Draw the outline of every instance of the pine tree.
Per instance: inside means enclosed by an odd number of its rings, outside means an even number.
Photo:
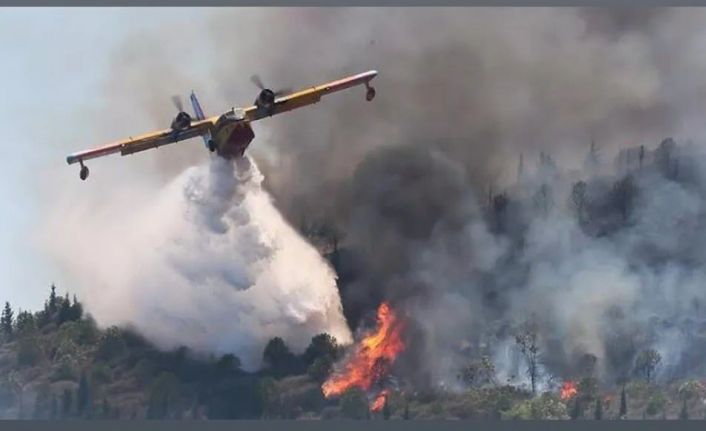
[[[70,316],[70,320],[77,321],[81,320],[81,319],[83,315],[83,308],[82,304],[78,301],[76,295],[74,295],[73,298],[73,302],[70,308],[71,308]]]
[[[49,299],[48,308],[50,315],[52,318],[54,314],[57,310],[57,300],[56,291],[55,293],[56,288],[54,284],[52,284],[51,287],[51,291]]]
[[[104,397],[102,402],[101,411],[101,417],[104,419],[109,419],[110,417],[110,406],[108,400]]]
[[[580,400],[577,396],[574,400],[574,404],[571,413],[570,417],[575,420],[579,418],[581,415],[581,410],[582,412]]]
[[[383,417],[385,420],[389,420],[391,414],[389,404],[386,396],[384,403],[382,413],[383,413]]]
[[[619,415],[621,419],[627,415],[627,404],[625,387],[623,386],[621,393],[620,406]]]
[[[0,317],[0,326],[3,332],[7,337],[11,337],[13,332],[13,316],[14,314],[11,307],[9,302],[6,302],[4,308]]]
[[[62,396],[62,417],[65,418],[71,417],[70,416],[72,408],[72,403],[73,399],[71,389],[65,389]]]
[[[45,384],[39,386],[35,400],[34,406],[33,419],[43,419],[47,418],[52,401],[52,397],[49,385]]]
[[[52,394],[51,406],[50,415],[50,419],[57,419],[58,417],[58,403],[57,398],[55,394]]]
[[[601,420],[603,416],[603,404],[600,398],[597,398],[595,407],[594,418],[596,420]]]
[[[77,411],[79,416],[84,416],[88,410],[90,406],[90,389],[87,374],[84,369],[81,374],[79,385],[76,398],[77,404]]]
[[[683,401],[682,408],[679,415],[679,419],[684,420],[688,420],[689,418],[686,398],[684,398]]]
[[[60,325],[67,321],[71,319],[71,303],[67,292],[65,297],[60,300],[59,310],[58,315],[58,320],[57,324]]]

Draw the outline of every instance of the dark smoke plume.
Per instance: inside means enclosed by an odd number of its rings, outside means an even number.
[[[695,334],[704,297],[701,222],[704,205],[698,143],[687,146],[686,139],[702,139],[706,94],[702,51],[706,14],[695,10],[475,9],[305,9],[219,10],[198,29],[212,51],[207,55],[189,37],[175,48],[171,28],[143,34],[137,51],[132,40],[115,58],[125,66],[110,82],[105,93],[113,98],[134,93],[157,122],[169,120],[168,97],[174,89],[193,85],[186,73],[165,74],[165,70],[182,70],[180,52],[199,52],[203,72],[192,71],[210,109],[248,103],[256,94],[247,77],[257,72],[272,87],[304,86],[373,68],[379,70],[377,98],[370,104],[354,91],[324,99],[320,105],[258,124],[251,153],[261,167],[278,207],[294,226],[327,226],[342,238],[336,263],[344,312],[354,330],[382,299],[390,301],[413,320],[415,346],[407,360],[433,383],[451,381],[470,355],[486,352],[495,360],[500,380],[523,374],[513,337],[516,325],[535,316],[540,333],[543,372],[564,377],[575,373],[584,354],[596,355],[600,374],[606,381],[627,371],[640,348],[656,348],[664,358],[662,377],[699,371],[693,365],[703,346]],[[205,156],[201,145],[146,156],[167,179]],[[678,152],[678,168],[665,168],[665,153]],[[667,135],[676,137],[678,151],[660,143]],[[641,144],[646,147],[642,161],[636,155]]]

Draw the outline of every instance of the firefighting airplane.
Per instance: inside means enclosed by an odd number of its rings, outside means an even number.
[[[251,79],[261,90],[253,105],[246,108],[233,108],[221,115],[206,118],[193,90],[190,97],[195,116],[194,119],[184,110],[179,97],[174,95],[173,101],[179,112],[171,124],[171,128],[130,138],[100,147],[71,154],[66,159],[68,164],[79,163],[81,167],[79,176],[83,181],[89,176],[89,170],[83,161],[119,152],[123,156],[201,136],[208,150],[228,159],[241,157],[255,136],[250,123],[258,120],[319,102],[322,96],[363,84],[366,89],[366,100],[371,101],[375,96],[375,89],[370,85],[370,81],[377,76],[377,71],[372,70],[362,73],[295,92],[288,90],[274,91],[265,87],[255,74]]]

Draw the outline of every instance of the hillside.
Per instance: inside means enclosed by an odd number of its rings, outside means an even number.
[[[238,358],[230,354],[219,358],[194,353],[184,348],[162,352],[131,329],[117,327],[99,328],[78,300],[55,296],[54,287],[44,309],[36,313],[22,312],[15,314],[7,303],[2,318],[3,341],[0,345],[0,416],[7,418],[67,419],[72,418],[97,419],[113,418],[124,419],[213,419],[268,418],[322,419],[342,417],[359,418],[490,418],[517,419],[540,418],[595,418],[600,403],[600,417],[607,419],[621,416],[620,391],[600,391],[588,378],[579,383],[576,396],[564,402],[557,393],[548,392],[534,397],[526,389],[492,383],[472,387],[460,393],[392,391],[382,412],[370,413],[365,392],[351,389],[338,399],[325,400],[319,384],[329,375],[333,362],[341,356],[342,350],[330,336],[318,335],[302,355],[293,355],[281,339],[273,338],[263,353],[264,369],[253,374],[241,370]],[[702,402],[703,386],[697,382],[675,382],[667,386],[650,385],[640,380],[625,384],[625,417],[629,419],[653,418],[704,417],[706,410]]]

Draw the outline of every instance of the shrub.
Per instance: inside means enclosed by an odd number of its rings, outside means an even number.
[[[149,382],[153,377],[155,375],[156,369],[154,362],[146,358],[142,358],[144,359],[140,359],[133,369],[134,373],[140,382],[145,383]]]
[[[96,358],[102,360],[109,362],[113,362],[119,360],[127,351],[127,346],[123,338],[120,330],[116,327],[109,327],[100,338],[98,349],[96,353]]]
[[[97,383],[109,383],[111,375],[110,368],[104,362],[98,362],[93,365],[91,375],[92,380]]]
[[[560,400],[549,394],[543,394],[542,396],[523,401],[518,403],[502,416],[508,419],[541,420],[556,420],[568,418],[566,407]]]
[[[333,369],[333,361],[330,357],[326,356],[321,356],[314,360],[314,362],[307,368],[307,373],[313,380],[321,383],[327,379]]]
[[[20,340],[18,344],[17,359],[18,366],[25,366],[29,367],[37,365],[41,360],[43,356],[43,353],[36,339],[34,338],[29,338]]]
[[[657,392],[650,396],[647,403],[645,413],[650,416],[654,416],[663,411],[666,406],[666,399],[661,392]]]
[[[69,357],[64,357],[59,363],[55,369],[51,376],[51,381],[59,381],[64,380],[77,381],[77,365],[74,360]]]
[[[344,417],[351,419],[365,419],[369,417],[369,409],[367,399],[364,392],[361,389],[354,387],[345,392],[342,396],[340,402],[341,412]]]

